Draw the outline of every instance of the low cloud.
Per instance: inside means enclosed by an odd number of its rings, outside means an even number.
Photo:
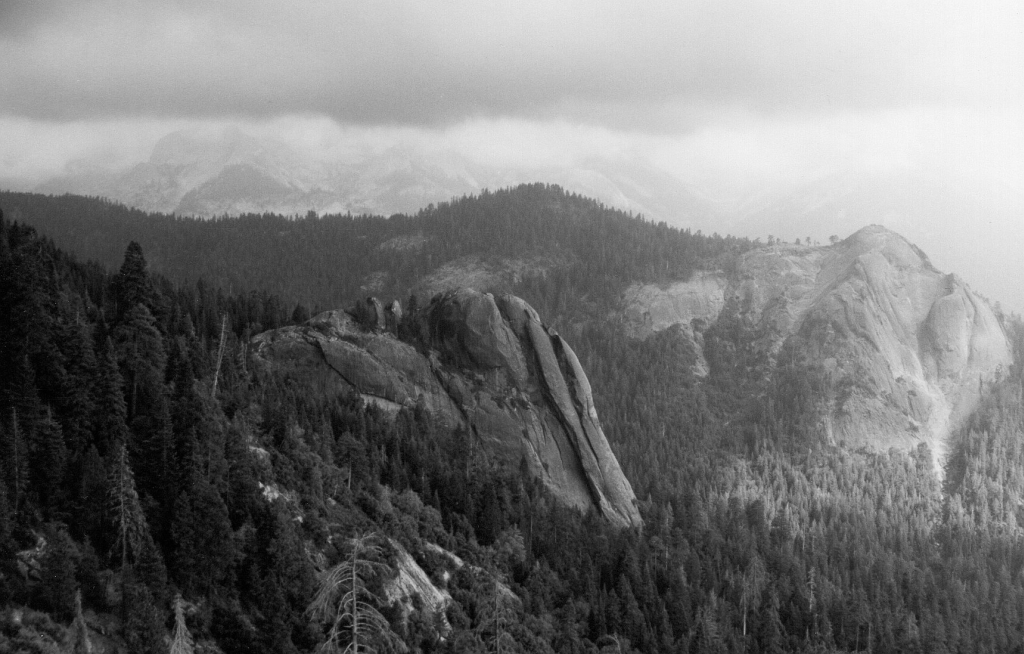
[[[287,4],[265,0],[174,0],[156,3],[110,0],[0,0],[0,187],[28,188],[51,175],[93,167],[116,168],[146,160],[158,138],[178,129],[217,131],[236,124],[245,132],[280,139],[309,159],[359,162],[366,154],[397,145],[430,150],[452,150],[485,164],[516,169],[584,166],[591,157],[646,160],[722,204],[736,207],[767,190],[773,193],[840,171],[937,171],[947,178],[1012,189],[1007,196],[1017,203],[1024,171],[1024,9],[1015,1],[952,2],[948,0],[698,0],[694,2],[527,1],[501,4],[456,0],[346,2],[318,0]],[[991,218],[970,218],[971,234],[995,252],[1019,241],[1019,212],[1003,212]],[[936,225],[935,253],[965,250],[964,226]],[[1021,296],[1016,275],[981,271],[1003,283],[997,297]],[[989,262],[982,254],[972,254],[970,261]]]

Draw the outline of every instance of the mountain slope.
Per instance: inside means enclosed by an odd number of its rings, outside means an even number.
[[[146,213],[91,198],[0,192],[0,205],[9,219],[31,224],[83,259],[94,259],[110,267],[119,266],[125,243],[134,240],[142,246],[154,268],[177,282],[194,282],[198,279],[226,288],[271,291],[283,298],[325,308],[347,306],[369,293],[385,298],[407,298],[413,290],[449,287],[449,279],[471,268],[492,269],[498,274],[482,274],[496,285],[482,290],[524,294],[527,279],[558,271],[581,297],[612,299],[631,282],[686,276],[697,262],[729,256],[750,246],[744,239],[702,236],[641,220],[555,186],[531,184],[442,203],[414,214],[386,217],[338,214],[291,219],[266,213],[212,221]],[[554,313],[534,303],[544,316]]]
[[[546,319],[557,323],[587,372],[604,431],[639,495],[644,530],[624,529],[566,506],[516,465],[498,462],[463,429],[445,429],[418,407],[389,415],[377,408],[409,385],[341,395],[309,326],[289,331],[324,375],[264,374],[249,346],[251,334],[304,318],[292,298],[148,276],[140,249],[132,244],[118,274],[76,262],[22,224],[0,223],[0,424],[0,651],[15,651],[115,645],[126,651],[164,651],[179,592],[197,652],[314,652],[328,636],[307,610],[326,569],[352,556],[351,536],[376,531],[384,548],[377,606],[410,651],[474,652],[494,642],[493,611],[502,610],[506,631],[521,651],[544,653],[619,650],[627,654],[690,651],[1011,651],[1024,640],[1024,522],[1020,352],[1024,352],[1024,325],[1005,320],[1019,360],[956,437],[946,482],[940,485],[925,449],[875,452],[808,440],[818,422],[794,420],[828,389],[824,358],[814,351],[825,317],[850,332],[822,342],[820,354],[850,352],[886,372],[875,343],[910,344],[896,318],[942,326],[972,294],[930,268],[914,247],[880,231],[832,248],[783,247],[749,252],[742,242],[702,238],[627,218],[549,188],[531,187],[452,204],[412,219],[178,221],[80,198],[0,197],[17,200],[18,221],[44,205],[55,220],[88,219],[95,243],[116,241],[141,224],[161,247],[162,267],[188,251],[194,274],[249,263],[283,277],[298,258],[337,247],[324,234],[351,239],[354,262],[336,254],[313,261],[325,279],[397,270],[410,280],[474,251],[516,259],[541,243],[573,253],[560,267],[515,283]],[[475,312],[431,312],[417,341],[408,370],[428,352],[476,392],[464,405],[494,397],[498,378],[512,376],[508,345]],[[657,322],[632,321],[648,338],[629,338],[613,303],[631,281],[641,297],[660,297],[683,285],[690,292]],[[363,304],[356,327],[329,347],[354,356],[409,352],[379,328],[377,307]],[[108,480],[129,478],[136,489],[118,493],[141,533],[139,552],[119,541]],[[560,416],[589,414],[553,338],[547,333],[571,405]],[[975,352],[939,343],[935,328],[917,344],[932,352]],[[707,362],[704,378],[691,374],[697,346]],[[548,389],[546,377],[528,371],[526,384]],[[960,365],[936,355],[935,375]],[[689,312],[707,320],[672,329]],[[508,402],[491,416],[524,409]]]
[[[747,347],[766,358],[762,371],[769,377],[781,375],[782,366],[799,366],[802,374],[814,384],[810,406],[801,407],[830,441],[885,450],[891,447],[910,449],[922,442],[928,443],[938,462],[942,460],[947,437],[976,408],[984,386],[1002,374],[1013,360],[1005,334],[991,307],[956,276],[938,272],[923,253],[897,234],[878,226],[870,226],[831,247],[777,245],[744,253],[732,273],[704,271],[690,280],[667,286],[635,285],[626,292],[626,314],[635,335],[643,336],[679,323],[703,353],[704,333],[718,324],[735,320],[744,326],[738,347]],[[708,363],[698,364],[706,375]]]
[[[492,295],[465,289],[436,296],[422,312],[403,321],[403,330],[412,330],[429,349],[425,353],[387,333],[379,301],[366,305],[372,327],[364,330],[342,310],[324,313],[303,325],[286,327],[257,336],[253,344],[255,356],[273,373],[291,375],[308,384],[312,379],[336,393],[357,391],[364,400],[394,415],[402,408],[421,408],[447,429],[468,428],[490,453],[514,466],[525,461],[527,470],[567,505],[581,509],[593,508],[619,526],[639,526],[641,522],[634,494],[601,429],[587,377],[571,348],[558,334],[544,326],[536,312],[521,299],[508,295],[495,299]],[[402,316],[396,304],[391,309],[392,330],[395,315]]]
[[[896,171],[885,173],[836,174],[789,189],[779,189],[725,220],[723,228],[731,234],[765,237],[770,234],[788,241],[810,237],[823,243],[832,235],[844,236],[868,224],[877,223],[897,232],[925,250],[941,268],[955,271],[970,282],[976,290],[1017,312],[1024,311],[1024,293],[1014,266],[1020,242],[1024,241],[1024,221],[1019,220],[1024,207],[1024,195],[1012,185],[993,179],[971,179],[937,171]]]

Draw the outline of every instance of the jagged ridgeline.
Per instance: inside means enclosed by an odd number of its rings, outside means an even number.
[[[457,201],[410,217],[243,218],[203,222],[142,214],[92,199],[3,194],[0,272],[0,651],[116,651],[312,652],[325,642],[351,643],[351,613],[329,580],[346,579],[363,599],[359,643],[437,652],[970,651],[1012,651],[1024,641],[1024,496],[1020,393],[1024,332],[1017,318],[1002,316],[893,235],[870,230],[832,246],[771,246],[692,234],[643,222],[548,186],[531,186]],[[960,387],[972,391],[949,437],[950,461],[940,482],[929,448],[914,446],[914,422],[958,401]],[[82,264],[12,218],[74,234],[83,258],[110,247],[105,263]],[[903,448],[859,449],[856,413],[867,406]],[[292,296],[256,289],[259,273],[277,280]],[[902,303],[898,290],[915,284],[928,291]],[[832,440],[822,427],[823,409],[835,410]],[[615,459],[604,458],[594,427],[604,433]],[[478,291],[449,290],[455,279],[470,279]]]

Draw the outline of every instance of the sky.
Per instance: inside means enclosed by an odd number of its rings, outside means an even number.
[[[3,0],[0,4],[0,180],[27,183],[55,174],[82,158],[115,166],[144,160],[159,137],[173,130],[233,125],[282,138],[312,156],[339,157],[366,144],[410,142],[457,150],[487,163],[506,165],[570,165],[595,153],[642,157],[681,179],[728,200],[844,170],[871,171],[939,170],[964,179],[992,181],[1024,193],[1024,15],[1020,2],[864,0],[697,0],[690,2],[533,1],[281,2],[242,0],[114,1]],[[993,240],[1022,219],[1016,213],[983,227]]]

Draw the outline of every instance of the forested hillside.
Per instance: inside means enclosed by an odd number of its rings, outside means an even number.
[[[131,213],[93,200],[4,195],[0,260],[0,651],[81,651],[84,640],[106,651],[165,651],[311,652],[333,634],[321,612],[311,610],[326,569],[354,560],[377,564],[365,578],[367,606],[380,614],[369,642],[422,652],[538,652],[1015,651],[1024,643],[1024,465],[1021,400],[1024,328],[1008,319],[1017,361],[955,441],[944,484],[933,474],[930,452],[872,454],[829,446],[798,418],[814,367],[792,351],[787,375],[769,381],[757,375],[760,354],[735,347],[744,324],[721,324],[705,338],[712,354],[708,378],[697,379],[687,362],[689,342],[672,328],[643,341],[627,339],[621,324],[593,319],[608,307],[610,293],[631,280],[681,276],[710,259],[727,260],[747,245],[644,223],[543,186],[454,202],[412,218],[251,218],[200,223],[137,215],[168,234],[198,233],[192,271],[124,238],[113,266],[83,264],[20,222],[36,206],[59,206],[69,224],[80,201],[83,222]],[[405,410],[392,420],[354,396],[337,397],[259,374],[247,357],[248,336],[307,316],[309,305],[362,295],[360,274],[386,264],[357,238],[376,243],[445,225],[425,250],[395,252],[394,297],[403,297],[419,276],[448,260],[479,251],[521,257],[524,247],[572,252],[568,264],[513,286],[550,322],[559,322],[589,375],[602,425],[642,504],[643,530],[617,530],[598,517],[563,508],[515,467],[489,461],[465,431],[445,431],[419,411]],[[451,599],[442,617],[421,600],[388,599],[404,550]],[[258,267],[269,277],[301,259],[303,242],[311,259],[279,291],[316,269],[323,297],[252,292]],[[321,228],[349,234],[331,255]],[[231,271],[229,251],[264,256]],[[260,239],[233,244],[231,235],[250,228]],[[195,281],[222,264],[231,276]],[[542,212],[551,203],[591,210]],[[101,242],[112,243],[128,232],[111,231]],[[376,548],[354,537],[369,533]]]
[[[173,281],[195,283],[199,278],[212,286],[237,291],[267,291],[312,309],[341,307],[370,292],[381,297],[406,299],[418,281],[436,269],[461,257],[474,256],[497,265],[504,260],[548,261],[546,268],[566,272],[565,286],[560,292],[614,297],[628,281],[686,278],[697,264],[708,264],[749,247],[747,240],[728,238],[705,238],[664,225],[646,222],[551,185],[535,184],[460,199],[427,208],[412,216],[397,214],[390,217],[338,215],[291,217],[272,215],[248,215],[207,220],[146,213],[98,199],[0,192],[0,202],[9,220],[23,222],[54,238],[59,247],[112,268],[119,266],[125,244],[133,240],[142,246],[152,266]]]

